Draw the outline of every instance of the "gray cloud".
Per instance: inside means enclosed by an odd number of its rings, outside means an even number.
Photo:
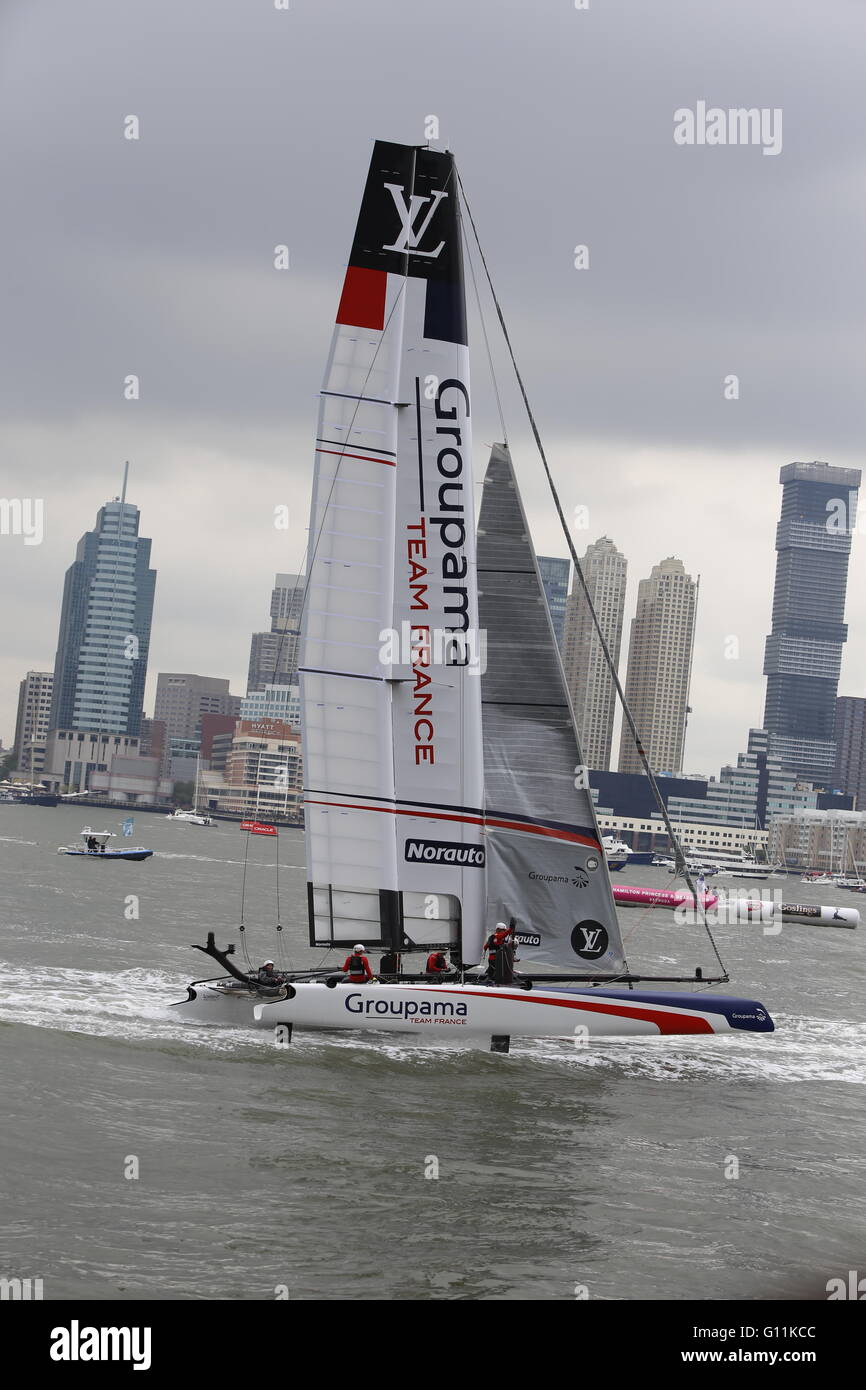
[[[605,530],[629,556],[631,588],[664,554],[675,553],[703,577],[687,766],[710,771],[734,755],[763,708],[762,639],[769,626],[779,465],[798,457],[859,466],[862,425],[864,171],[862,78],[866,19],[860,6],[830,1],[601,3],[579,13],[564,0],[535,3],[293,0],[288,14],[248,0],[83,0],[74,6],[39,1],[5,7],[0,18],[0,177],[6,196],[0,376],[3,496],[44,495],[49,527],[41,548],[0,537],[4,619],[0,677],[0,730],[11,739],[18,681],[26,668],[52,665],[63,574],[78,538],[132,459],[132,488],[159,573],[150,669],[195,669],[245,679],[249,632],[265,620],[273,571],[295,569],[304,547],[315,402],[372,139],[422,140],[424,116],[435,113],[458,159],[566,503],[590,506],[589,541]],[[674,109],[697,102],[784,109],[784,149],[775,159],[754,148],[677,148],[672,139]],[[562,553],[513,387],[506,388],[507,420],[539,550]],[[859,694],[866,684],[858,536],[852,561],[842,691]],[[482,352],[475,353],[475,438],[483,443],[499,435]],[[287,537],[270,525],[273,504],[288,500],[296,523]],[[129,371],[141,375],[142,400],[125,404],[121,384]],[[741,378],[741,400],[724,401],[721,380],[732,371]],[[292,270],[272,269],[273,245],[290,245]],[[122,118],[140,116],[141,141],[122,140]],[[724,660],[723,637],[740,634],[741,660]],[[575,244],[590,245],[590,270],[572,268]]]

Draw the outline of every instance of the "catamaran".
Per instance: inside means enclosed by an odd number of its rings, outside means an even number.
[[[702,992],[727,977],[634,975],[625,956],[604,847],[588,787],[558,649],[507,443],[492,446],[476,529],[471,435],[472,419],[457,173],[451,154],[377,141],[373,153],[321,391],[302,629],[301,692],[310,945],[351,954],[359,944],[384,952],[377,981],[358,986],[337,969],[284,972],[278,987],[262,986],[210,937],[202,949],[228,973],[192,984],[176,1011],[190,1020],[269,1027],[420,1032],[457,1040],[481,1034],[496,1051],[507,1051],[510,1037],[772,1032],[768,1011],[757,1001]],[[445,979],[404,970],[404,957],[449,951],[453,969]],[[511,928],[507,945],[486,949],[499,921]],[[554,491],[572,557],[578,560]],[[637,987],[647,982],[669,986],[661,992]],[[512,942],[523,974],[513,973]]]

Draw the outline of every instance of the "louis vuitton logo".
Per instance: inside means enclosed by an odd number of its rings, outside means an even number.
[[[403,253],[410,251],[419,256],[433,259],[438,257],[445,243],[441,241],[435,250],[423,251],[418,249],[418,245],[428,228],[440,202],[448,196],[444,190],[434,191],[431,197],[412,194],[407,205],[404,186],[386,182],[384,187],[389,190],[401,221],[401,231],[394,244],[382,246],[384,250],[395,251]],[[428,202],[430,205],[420,225],[416,228],[416,218]]]

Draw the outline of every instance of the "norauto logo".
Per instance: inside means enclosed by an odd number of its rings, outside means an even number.
[[[484,846],[415,839],[407,839],[405,843],[404,855],[406,862],[421,862],[443,864],[454,864],[464,867],[473,867],[484,868],[486,853]]]
[[[537,947],[541,945],[541,937],[537,934],[526,932],[517,932],[514,939],[516,945]]]

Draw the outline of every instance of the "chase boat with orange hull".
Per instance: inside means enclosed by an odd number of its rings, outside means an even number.
[[[774,1026],[762,1004],[694,991],[727,980],[727,974],[648,977],[632,972],[625,956],[603,843],[586,779],[565,678],[509,450],[503,442],[492,449],[476,528],[471,431],[472,416],[456,166],[447,152],[376,142],[337,316],[320,404],[302,621],[301,698],[310,946],[346,952],[361,942],[386,954],[378,982],[355,985],[339,971],[283,972],[279,987],[263,993],[255,973],[234,968],[229,948],[201,947],[229,971],[223,978],[194,982],[176,1011],[191,1020],[265,1027],[423,1032],[452,1040],[487,1034],[495,1050],[507,1050],[509,1036],[588,1036],[768,1032]],[[404,972],[403,959],[447,950],[456,966],[449,979]],[[522,975],[515,977],[510,944],[488,953],[490,935],[498,922],[510,924]],[[579,580],[582,573],[543,452],[542,458]],[[693,986],[693,992],[650,992],[637,987],[649,982]]]

